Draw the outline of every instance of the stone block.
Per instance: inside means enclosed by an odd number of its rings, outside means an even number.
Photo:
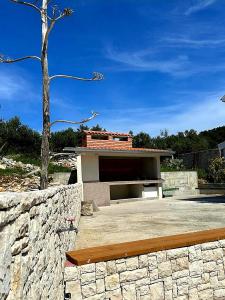
[[[220,247],[220,245],[218,241],[213,241],[215,242],[210,242],[201,244],[201,248],[202,250],[206,250],[215,249]]]
[[[188,284],[183,284],[181,285],[177,284],[178,297],[179,296],[189,295],[188,294]]]
[[[165,298],[163,299],[168,300],[173,300],[173,295],[172,290],[169,290],[165,291]]]
[[[149,266],[148,265],[148,255],[140,255],[139,258],[139,267],[142,268]]]
[[[159,278],[158,269],[155,269],[149,272],[150,281],[154,281],[158,279]]]
[[[96,269],[95,267],[96,271],[96,278],[101,278],[105,277],[107,273],[106,266],[106,262],[99,262],[97,263],[96,264]]]
[[[166,291],[171,290],[172,290],[173,286],[173,283],[171,275],[170,277],[168,277],[164,278],[164,287]]]
[[[189,269],[191,278],[192,277],[196,277],[200,276],[203,272],[203,263],[200,259],[199,261],[194,261],[189,264]]]
[[[165,251],[167,252],[167,255],[168,259],[176,259],[182,257],[188,256],[188,248],[186,247],[182,248],[181,248],[169,250]]]
[[[99,295],[100,294],[105,292],[105,283],[104,279],[97,279],[96,282],[96,291]]]
[[[124,262],[118,263],[116,263],[116,268],[118,273],[120,273],[126,271],[126,265],[125,260]]]
[[[124,300],[122,296],[122,294],[121,289],[119,289],[115,290],[106,292],[106,298],[103,300],[107,299],[108,300],[108,299],[113,300]]]
[[[94,296],[96,293],[96,283],[89,283],[91,284],[83,285],[81,288],[83,297],[87,297],[85,298],[92,296]]]
[[[150,278],[148,277],[141,279],[135,281],[135,286],[138,287],[145,286],[150,284]]]
[[[98,294],[84,299],[87,300],[105,300],[106,298],[106,294],[104,293],[100,293],[102,294]],[[113,299],[112,297],[111,299]]]
[[[159,263],[158,266],[158,270],[159,278],[164,278],[170,276],[172,273],[171,265],[170,261],[164,261],[166,262]]]
[[[149,270],[151,271],[155,269],[156,267],[157,269],[157,257],[155,256],[148,256],[148,262]]]
[[[146,295],[150,294],[149,293],[149,286],[148,285],[144,285],[144,286],[139,287],[140,294],[141,296]]]
[[[93,273],[85,273],[81,274],[80,278],[82,286],[83,285],[84,285],[88,284],[92,282],[95,282],[96,280],[95,272],[91,272]]]
[[[151,300],[150,295],[142,295],[141,297],[140,295],[140,300]],[[137,298],[137,300],[138,300],[138,299]]]
[[[89,264],[83,265],[79,267],[80,271],[81,274],[95,272],[95,263],[93,263]]]
[[[150,294],[151,300],[160,300],[164,299],[165,293],[164,295],[164,290],[163,283],[161,282],[156,282],[158,283],[154,283],[150,285]]]
[[[217,248],[219,249],[214,249],[206,250],[202,251],[202,258],[204,262],[216,261],[223,258],[223,252],[221,248]]]
[[[65,282],[68,281],[76,281],[78,278],[78,271],[77,267],[66,267],[64,271],[64,278]]]
[[[166,261],[167,259],[167,255],[166,251],[160,251],[156,253],[157,260],[158,264]]]
[[[212,261],[210,262],[208,262],[203,264],[203,268],[204,272],[212,272],[217,270],[217,267],[216,262]]]
[[[180,258],[171,260],[171,264],[172,270],[173,272],[180,271],[187,269],[188,269],[189,265],[188,257],[182,257]]]
[[[126,266],[127,270],[133,270],[138,269],[139,265],[138,261],[138,257],[130,257],[132,258],[127,258],[126,261]]]
[[[136,293],[135,285],[133,284],[129,284],[131,285],[127,285],[123,286],[122,290],[123,300],[137,300]]]
[[[189,276],[189,270],[184,270],[182,271],[173,272],[172,274],[172,279],[176,279]]]
[[[120,288],[119,274],[115,274],[107,276],[105,278],[105,283],[106,291],[112,290],[116,290],[116,289]]]
[[[189,257],[189,261],[192,262],[196,260],[201,260],[202,258],[201,247],[194,246],[190,246],[188,249]]]
[[[225,298],[225,288],[221,289],[216,289],[214,292],[214,296],[213,294],[214,298],[212,299],[217,300],[224,300]]]
[[[198,294],[198,290],[195,288],[191,289],[189,289],[189,300],[199,300]]]
[[[148,273],[146,268],[142,268],[144,269],[139,269],[131,271],[127,271],[120,273],[120,280],[122,283],[125,282],[134,281],[144,278],[148,276]]]
[[[66,284],[65,289],[66,293],[70,293],[71,295],[71,300],[82,300],[83,298],[82,299],[81,288],[80,281],[68,281],[70,282],[66,282]]]
[[[213,299],[211,300],[215,299],[213,297],[213,290],[211,289],[206,289],[198,292],[198,296],[199,300],[204,300],[209,299],[207,300]]]
[[[106,262],[106,266],[107,274],[109,275],[113,274],[117,272],[116,263],[114,260],[112,261],[110,261]]]

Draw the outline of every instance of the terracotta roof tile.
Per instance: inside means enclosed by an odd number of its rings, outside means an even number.
[[[167,153],[171,153],[174,151],[169,150],[146,148],[141,148],[123,147],[114,148],[116,147],[97,146],[93,146],[95,147],[79,147],[76,149],[85,150],[103,150],[120,151],[134,151],[139,152],[137,151],[146,152],[160,152]]]

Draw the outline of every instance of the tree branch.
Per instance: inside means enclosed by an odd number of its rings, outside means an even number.
[[[57,123],[66,123],[78,125],[76,124],[82,124],[87,122],[93,119],[100,114],[96,113],[97,112],[92,112],[92,116],[79,122],[64,120],[55,120],[54,122],[50,123],[50,127]]]
[[[31,3],[23,1],[17,0],[10,0],[10,1],[18,4],[22,4],[26,6],[32,7],[33,8],[40,13],[42,12],[40,8],[37,6]]]
[[[70,75],[66,75],[62,74],[50,76],[49,79],[50,80],[57,78],[67,78],[75,80],[88,81],[98,81],[103,79],[104,78],[103,74],[96,72],[93,73],[91,78],[86,78],[78,77]]]
[[[54,7],[53,5],[52,12],[53,16],[51,17],[47,16],[49,21],[50,21],[50,24],[47,31],[45,38],[45,44],[48,39],[49,35],[53,28],[56,22],[61,19],[68,16],[72,15],[73,11],[73,10],[69,8],[66,8],[62,11],[64,12],[59,11],[59,15],[57,17],[57,12],[58,8],[56,4]]]
[[[20,58],[14,59],[6,58],[2,55],[0,55],[0,63],[12,63],[21,61],[29,59],[35,59],[41,61],[41,58],[37,56],[27,56]]]

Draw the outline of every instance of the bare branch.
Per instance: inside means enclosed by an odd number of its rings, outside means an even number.
[[[76,80],[87,81],[98,81],[104,79],[104,78],[103,74],[96,72],[93,73],[91,78],[86,78],[78,77],[70,75],[66,75],[62,74],[50,76],[50,80],[57,78],[67,78]]]
[[[93,119],[97,116],[99,115],[99,113],[93,112],[92,111],[92,116],[88,118],[81,121],[76,122],[76,121],[60,120],[55,120],[54,122],[50,123],[50,127],[57,123],[66,123],[78,125],[76,124],[82,124],[87,122]]]
[[[0,63],[12,63],[21,61],[29,59],[35,59],[41,61],[41,58],[37,56],[27,56],[20,58],[15,59],[5,58],[3,54],[2,56],[0,53]]]
[[[50,22],[50,24],[46,33],[44,44],[46,44],[47,41],[50,33],[52,30],[56,22],[61,19],[68,16],[72,15],[73,11],[73,10],[69,8],[65,8],[62,13],[60,10],[59,10],[57,5],[54,5],[52,8],[52,17],[47,16],[47,17]],[[58,17],[57,15],[58,13]]]
[[[22,4],[33,8],[40,13],[41,13],[41,9],[37,6],[35,4],[23,1],[17,0],[10,0],[10,1],[18,4]]]

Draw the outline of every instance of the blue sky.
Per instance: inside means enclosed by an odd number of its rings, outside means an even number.
[[[224,125],[225,119],[225,105],[218,100],[225,94],[225,0],[109,0],[66,0],[58,1],[61,7],[71,7],[75,10],[73,16],[60,21],[56,26],[50,38],[49,51],[49,65],[51,74],[63,73],[80,76],[89,76],[94,71],[103,72],[105,79],[100,82],[83,82],[66,79],[58,79],[51,83],[51,115],[52,121],[59,118],[74,120],[79,120],[90,115],[91,110],[99,112],[100,116],[89,124],[89,126],[98,123],[109,130],[126,132],[132,130],[136,133],[143,130],[154,136],[166,128],[171,133],[193,128],[198,131]],[[37,130],[41,130],[41,80],[39,63],[34,60],[8,65],[0,64],[0,94],[1,114],[5,120],[15,115],[20,116],[22,121]],[[14,58],[26,55],[40,55],[40,23],[38,13],[27,7],[12,3],[8,0],[2,0],[0,6],[0,17],[1,39],[0,52]],[[54,131],[67,127],[61,124],[54,127]]]

